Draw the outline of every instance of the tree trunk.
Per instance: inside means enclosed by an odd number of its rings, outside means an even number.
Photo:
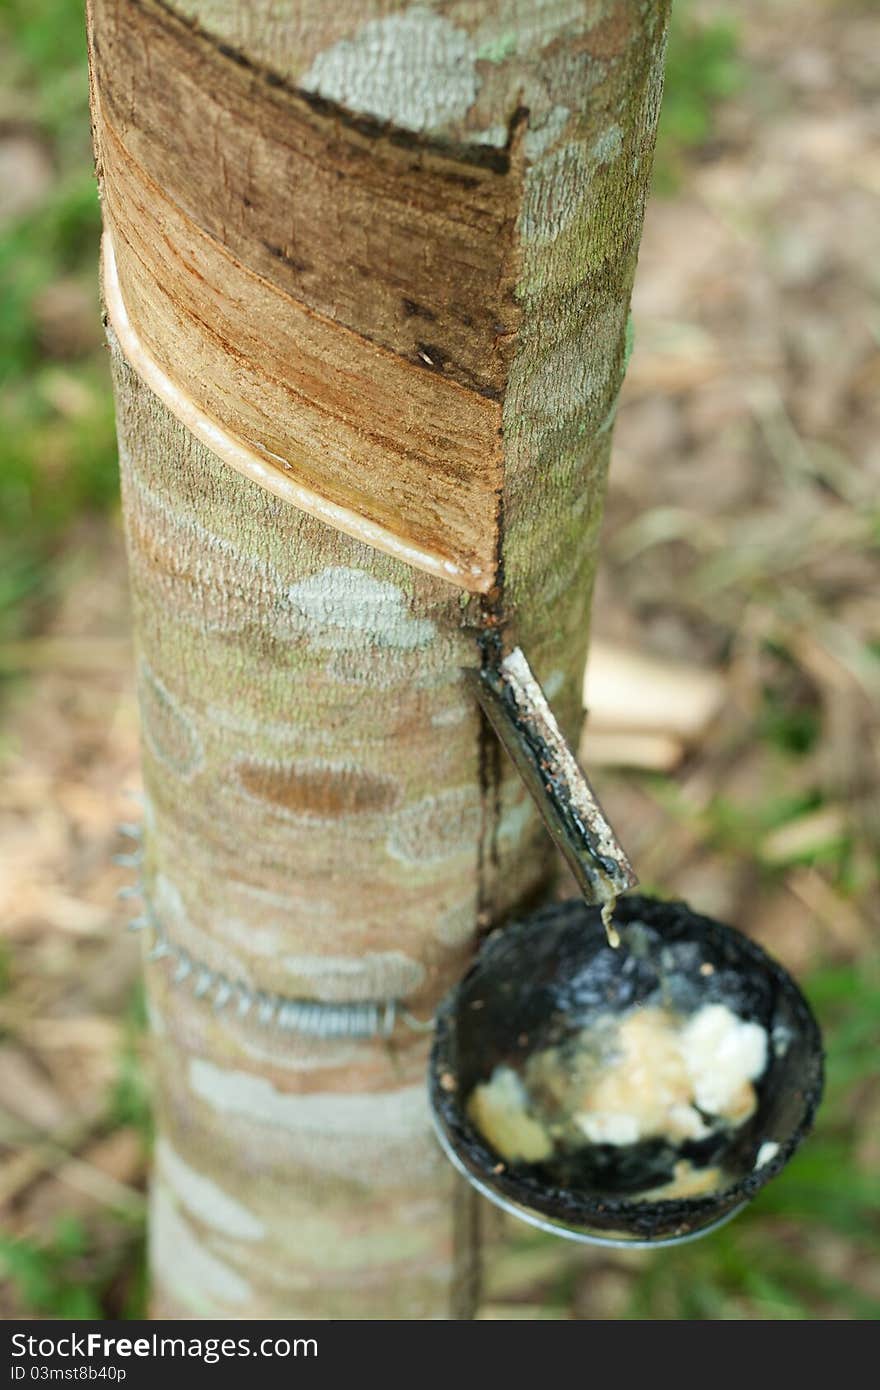
[[[571,739],[577,735],[589,603],[614,407],[623,369],[625,327],[661,88],[666,6],[614,0],[519,5],[510,0],[443,0],[429,8],[350,0],[329,7],[300,0],[91,0],[90,35],[96,146],[105,217],[105,275],[137,649],[146,800],[143,882],[159,945],[146,971],[155,1050],[158,1139],[150,1234],[154,1313],[159,1317],[470,1317],[477,1288],[476,1213],[431,1139],[423,1079],[427,1039],[399,1018],[388,1038],[308,1037],[296,1001],[318,1001],[321,1029],[353,1015],[329,1006],[397,1000],[422,1019],[467,965],[477,934],[549,891],[554,855],[521,784],[482,722],[461,671],[477,664],[480,633],[499,624],[523,646]]]

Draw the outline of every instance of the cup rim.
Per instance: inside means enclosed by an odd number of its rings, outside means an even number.
[[[498,1171],[499,1158],[467,1119],[459,1091],[443,1085],[441,1079],[455,1073],[452,1054],[458,1004],[474,976],[491,969],[494,955],[511,947],[511,932],[525,939],[583,910],[585,932],[603,931],[598,909],[591,909],[578,898],[549,905],[488,936],[467,974],[446,994],[438,1010],[429,1062],[429,1095],[435,1123],[446,1149],[455,1155],[456,1165],[473,1183],[509,1211],[522,1206],[548,1221],[571,1227],[588,1227],[596,1218],[606,1230],[618,1217],[626,1230],[647,1236],[645,1244],[660,1245],[663,1238],[650,1240],[651,1230],[680,1228],[686,1232],[714,1226],[741,1207],[785,1167],[811,1129],[824,1087],[824,1054],[820,1030],[808,1002],[790,973],[758,944],[737,929],[695,912],[684,902],[634,894],[620,899],[614,915],[622,921],[644,921],[647,926],[696,928],[733,945],[739,955],[770,976],[791,1007],[807,1050],[809,1065],[802,1080],[802,1117],[771,1159],[713,1194],[689,1197],[639,1200],[553,1185],[517,1168]],[[618,1243],[636,1248],[626,1237]]]

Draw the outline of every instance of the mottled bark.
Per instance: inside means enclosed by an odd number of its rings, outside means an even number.
[[[499,621],[521,644],[574,739],[607,456],[660,89],[665,6],[627,0],[521,5],[499,0],[414,5],[216,0],[94,0],[92,26],[98,160],[124,300],[141,342],[193,407],[278,467],[266,487],[205,445],[114,348],[120,450],[137,642],[146,796],[145,885],[170,940],[233,982],[288,998],[336,1001],[401,999],[422,1017],[466,966],[477,932],[548,891],[554,856],[521,784],[483,725],[460,671],[476,663],[479,632]],[[399,1023],[390,1041],[314,1041],[212,1008],[156,962],[147,966],[160,1120],[151,1235],[154,1305],[158,1316],[438,1317],[470,1314],[475,1284],[474,1213],[430,1138],[423,1079],[426,1040]],[[322,522],[285,498],[286,476],[428,551],[477,565],[486,582],[455,585]]]

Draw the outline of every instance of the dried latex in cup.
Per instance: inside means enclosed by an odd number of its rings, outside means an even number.
[[[431,1062],[431,1093],[437,1130],[448,1155],[472,1182],[498,1203],[531,1222],[578,1239],[617,1243],[670,1243],[702,1233],[728,1218],[785,1165],[809,1127],[823,1085],[820,1035],[809,1008],[791,977],[758,947],[733,929],[696,914],[683,905],[632,896],[622,899],[614,916],[623,940],[619,950],[609,947],[599,912],[577,900],[549,908],[490,937],[470,973],[448,996],[440,1010]]]

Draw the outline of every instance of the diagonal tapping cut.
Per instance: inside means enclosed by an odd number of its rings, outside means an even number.
[[[123,297],[113,237],[106,229],[102,238],[103,294],[109,321],[123,353],[132,368],[179,421],[215,455],[251,481],[331,527],[409,565],[477,594],[491,587],[493,576],[491,570],[476,562],[467,564],[439,551],[431,550],[310,488],[293,476],[285,459],[254,446],[215,419],[163,367],[137,332]]]

